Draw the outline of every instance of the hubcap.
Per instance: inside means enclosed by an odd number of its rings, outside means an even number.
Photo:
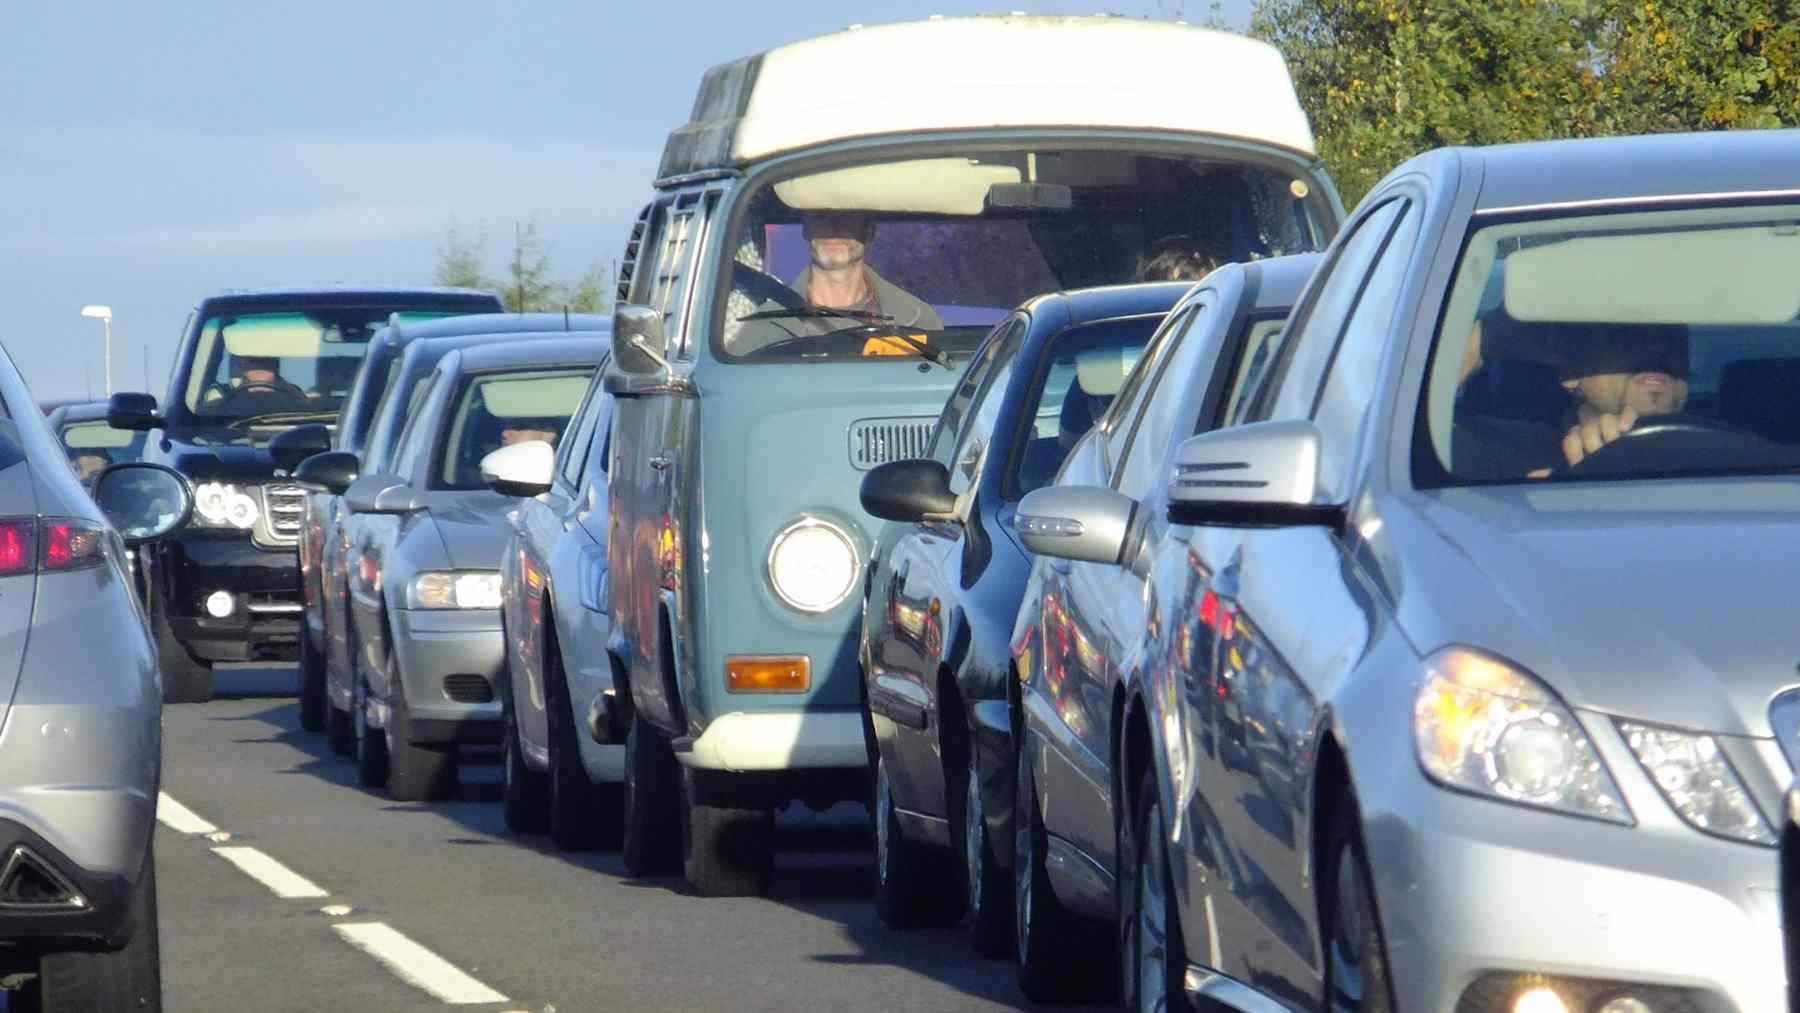
[[[978,781],[976,762],[971,751],[966,781],[965,820],[965,858],[969,893],[968,906],[971,912],[977,912],[981,902],[983,882],[983,858],[985,838],[985,814]]]
[[[878,880],[885,886],[889,879],[890,851],[890,820],[891,790],[884,762],[878,760],[876,774],[876,831],[878,854]]]
[[[1167,1010],[1167,989],[1168,975],[1166,882],[1167,858],[1166,845],[1158,828],[1161,826],[1159,806],[1153,804],[1147,824],[1147,839],[1142,845],[1144,854],[1137,871],[1137,909],[1132,941],[1136,968],[1138,1009],[1151,1012]]]

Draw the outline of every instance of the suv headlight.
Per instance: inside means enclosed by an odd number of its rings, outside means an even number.
[[[1687,823],[1704,832],[1737,840],[1772,846],[1777,843],[1775,835],[1752,800],[1737,773],[1713,737],[1620,720],[1616,723],[1631,749],[1666,800]]]
[[[247,492],[232,484],[208,482],[197,486],[194,491],[194,517],[204,526],[245,530],[252,528],[258,520],[259,510],[255,499]]]
[[[1426,660],[1424,681],[1415,700],[1413,728],[1417,753],[1427,775],[1446,786],[1524,804],[1628,824],[1630,815],[1603,761],[1573,714],[1539,681],[1511,664],[1465,648],[1446,648]]]
[[[498,609],[501,605],[501,578],[499,572],[424,572],[414,578],[408,588],[408,607],[414,609]]]
[[[791,524],[778,534],[770,550],[767,566],[773,588],[780,599],[791,608],[808,613],[824,613],[842,603],[855,587],[859,571],[857,552],[848,534],[836,525],[813,517],[806,517]]]

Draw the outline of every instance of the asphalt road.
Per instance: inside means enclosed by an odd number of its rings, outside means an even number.
[[[629,879],[615,853],[558,855],[543,838],[513,838],[500,819],[497,754],[465,762],[461,798],[445,805],[400,804],[357,786],[352,765],[298,726],[291,668],[221,670],[218,698],[208,704],[165,707],[163,791],[188,812],[166,806],[156,842],[166,1007],[173,1011],[441,1010],[457,999],[465,1008],[496,1011],[833,1010],[962,1011],[1024,1008],[1008,964],[978,958],[957,930],[894,932],[880,925],[872,906],[873,853],[862,808],[782,814],[776,879],[768,898],[719,900],[686,896],[678,880]]]

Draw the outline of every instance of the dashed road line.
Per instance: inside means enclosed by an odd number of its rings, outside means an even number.
[[[217,827],[199,816],[166,793],[159,793],[157,804],[156,819],[177,832],[190,835],[209,835],[219,832]]]
[[[257,849],[243,846],[211,848],[213,852],[230,862],[247,875],[269,888],[277,897],[286,899],[323,898],[329,896],[326,891]]]
[[[332,928],[348,942],[387,967],[404,981],[449,1004],[482,1004],[507,1002],[507,998],[386,924],[378,922],[333,924]]]

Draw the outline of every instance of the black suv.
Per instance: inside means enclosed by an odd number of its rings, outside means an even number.
[[[495,294],[467,289],[329,287],[235,292],[204,299],[189,319],[161,412],[149,394],[115,394],[107,418],[116,429],[162,429],[163,438],[146,449],[145,460],[169,465],[190,478],[195,494],[193,521],[180,535],[159,543],[140,558],[147,609],[159,651],[166,701],[204,701],[212,696],[214,662],[297,659],[302,597],[296,550],[305,493],[280,475],[267,443],[282,432],[307,423],[335,424],[341,404],[354,383],[373,334],[391,321],[502,311]]]

